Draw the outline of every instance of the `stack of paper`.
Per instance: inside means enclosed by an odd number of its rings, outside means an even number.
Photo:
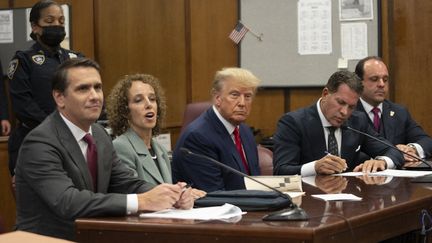
[[[253,176],[251,177],[263,183],[280,191],[289,195],[293,200],[294,204],[301,205],[301,196],[305,194],[302,189],[302,185],[301,176],[297,175],[290,176]],[[258,190],[271,191],[271,189],[254,181],[250,179],[245,177],[244,179],[246,188],[248,190]]]
[[[229,204],[223,204],[225,205],[211,207],[195,208],[187,210],[177,209],[169,209],[151,213],[144,213],[140,214],[140,217],[145,218],[168,218],[183,219],[206,220],[214,220],[227,219],[240,216],[244,214],[239,207]]]

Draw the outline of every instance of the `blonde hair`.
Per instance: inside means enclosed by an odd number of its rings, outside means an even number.
[[[248,70],[246,69],[233,67],[229,67],[227,68],[223,68],[223,69],[216,72],[212,86],[212,93],[221,91],[224,81],[230,78],[235,79],[236,83],[240,85],[245,87],[252,88],[254,92],[255,93],[260,81],[257,77]]]
[[[121,135],[129,129],[129,118],[130,112],[128,106],[129,101],[128,97],[129,91],[133,83],[131,82],[140,81],[151,86],[155,91],[157,106],[158,105],[156,126],[152,130],[152,135],[154,136],[159,134],[166,115],[166,100],[164,92],[158,79],[151,75],[147,74],[135,74],[123,76],[125,77],[120,79],[114,87],[107,99],[106,108],[108,119],[108,123],[112,131],[114,136]]]

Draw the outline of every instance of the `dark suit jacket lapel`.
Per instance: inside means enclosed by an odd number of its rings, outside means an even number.
[[[395,120],[393,116],[394,116],[394,112],[391,108],[388,102],[384,101],[383,104],[383,110],[381,116],[382,126],[380,127],[384,127],[384,138],[385,136],[387,140],[392,141],[393,141],[394,134],[396,123],[395,125]]]
[[[97,191],[105,193],[108,191],[109,179],[111,176],[111,160],[110,158],[112,154],[112,150],[107,150],[107,145],[102,141],[107,141],[107,134],[103,131],[101,127],[95,127],[98,125],[92,125],[92,134],[94,138],[96,145],[97,149],[98,165],[98,174]]]
[[[251,139],[246,136],[247,130],[250,128],[243,124],[241,124],[240,127],[240,134],[244,134],[242,137],[242,141],[243,147],[249,167],[250,173],[252,175],[256,175],[260,174],[260,171],[255,171],[255,168],[259,168],[259,165],[257,165],[258,161],[255,150],[256,146],[257,146],[254,139],[253,138]],[[243,166],[240,155],[239,157],[241,165]]]
[[[62,144],[67,150],[68,153],[74,163],[79,170],[82,177],[82,181],[86,189],[93,190],[92,180],[88,168],[87,163],[77,142],[72,134],[72,133],[63,120],[57,110],[53,116],[54,123],[56,127],[59,139]]]
[[[220,134],[220,136],[222,139],[223,147],[226,147],[231,153],[238,168],[235,169],[237,169],[245,173],[246,173],[240,156],[238,152],[237,151],[236,147],[232,138],[223,124],[219,119],[211,107],[208,111],[207,110],[210,119],[209,121],[215,131]],[[227,162],[222,161],[222,162],[227,163]]]
[[[312,157],[317,158],[321,158],[324,156],[327,149],[323,125],[321,122],[316,105],[312,105],[307,111],[308,113],[305,124],[305,129],[308,139],[310,145],[309,152],[313,153]]]
[[[351,159],[348,158],[353,158],[353,152],[356,152],[354,151],[350,151],[350,150],[347,145],[351,143],[348,142],[352,139],[353,136],[357,136],[357,134],[353,134],[352,131],[345,129],[341,129],[341,135],[342,133],[341,140],[341,150],[340,152],[341,156],[339,157],[344,158],[345,158],[348,165],[351,168],[350,164],[356,162]],[[351,126],[349,119],[346,123],[347,126]]]
[[[360,100],[359,99],[357,106],[357,110],[361,112],[365,112],[364,113],[368,119],[368,121],[369,125],[373,128],[374,126],[373,121],[370,119],[369,114],[365,109]]]

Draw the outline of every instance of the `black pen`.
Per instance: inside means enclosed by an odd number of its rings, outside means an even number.
[[[333,155],[331,153],[326,150],[323,152],[327,155],[325,156],[329,155]],[[342,172],[347,170],[347,168],[346,166]]]
[[[183,188],[182,190],[184,191],[193,186],[192,185],[192,184],[187,183]]]

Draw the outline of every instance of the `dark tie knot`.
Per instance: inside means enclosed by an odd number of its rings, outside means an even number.
[[[376,107],[375,107],[371,110],[374,115],[379,115],[380,111],[380,108]]]
[[[333,126],[328,126],[330,127],[326,127],[329,129],[329,133],[331,134],[335,134],[334,133],[337,128]]]
[[[91,134],[89,133],[87,133],[83,138],[84,141],[88,144],[94,144],[94,140]]]
[[[375,131],[379,133],[380,131],[380,119],[379,115],[380,111],[380,109],[381,108],[375,107],[371,110],[373,114],[373,122]]]

